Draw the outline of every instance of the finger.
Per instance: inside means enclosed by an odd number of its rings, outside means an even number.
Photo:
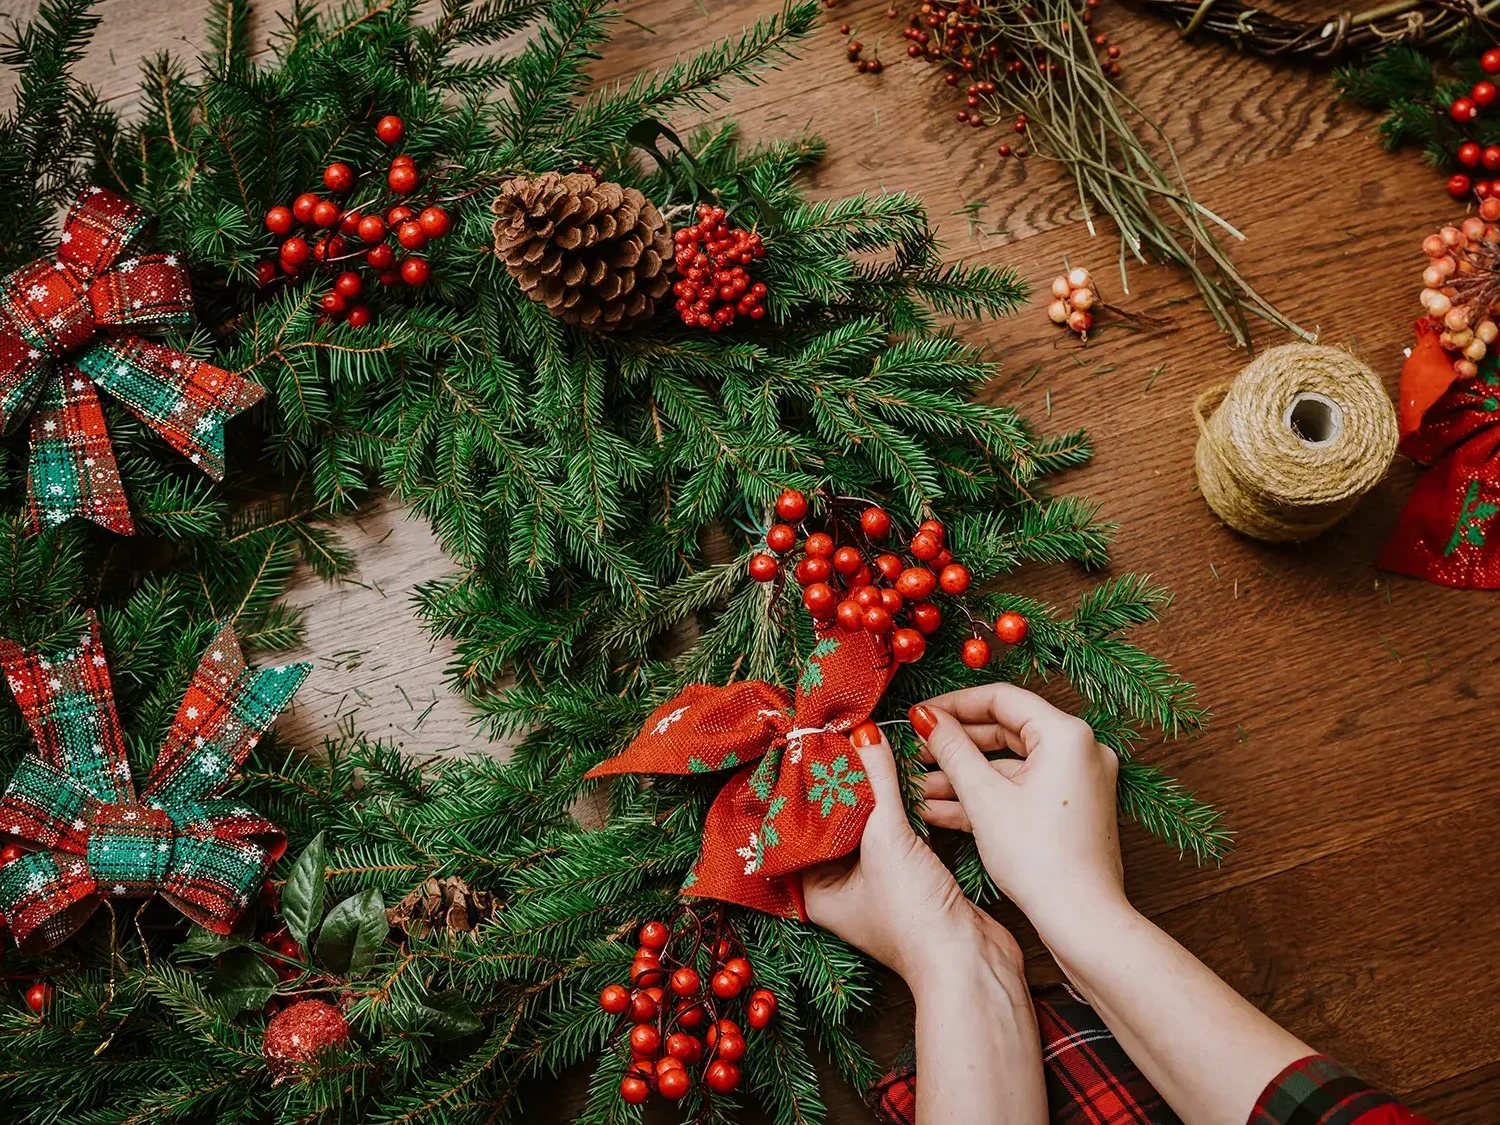
[[[877,808],[900,811],[902,804],[899,776],[892,750],[879,726],[872,722],[864,722],[851,731],[849,737],[858,754],[875,798]]]
[[[928,800],[949,800],[956,799],[957,795],[945,772],[941,770],[934,770],[920,774],[920,785],[924,798]],[[1026,765],[1023,759],[991,759],[990,767],[1006,779],[1012,779]]]
[[[923,738],[934,759],[946,774],[960,799],[969,800],[982,797],[991,792],[1001,780],[991,768],[983,754],[968,737],[963,728],[949,713],[926,704],[911,708],[909,716],[918,735]]]
[[[1031,752],[1045,733],[1078,726],[1081,721],[1035,694],[1013,684],[1000,682],[947,693],[927,702],[927,706],[950,713],[959,723],[979,725],[992,723],[1018,734],[1018,744],[1010,748],[1023,755]]]
[[[972,833],[972,824],[963,806],[957,800],[929,800],[922,809],[920,815],[925,822],[935,827],[943,828]]]
[[[1018,733],[994,722],[966,723],[961,722],[966,733],[979,749],[986,752],[1010,751],[1019,753],[1022,743]]]

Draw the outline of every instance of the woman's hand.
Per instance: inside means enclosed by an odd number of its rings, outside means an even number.
[[[911,709],[910,718],[926,749],[925,756],[941,768],[924,776],[925,818],[932,825],[972,832],[988,873],[1044,933],[1053,922],[1078,921],[1100,908],[1126,905],[1117,827],[1115,787],[1119,764],[1114,752],[1098,743],[1088,725],[1018,686],[1000,683],[953,692]],[[986,751],[1009,751],[1021,757],[986,760]]]

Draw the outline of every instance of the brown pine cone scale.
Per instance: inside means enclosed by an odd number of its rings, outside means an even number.
[[[497,216],[493,229],[495,252],[527,295],[564,320],[593,331],[625,330],[653,316],[657,301],[670,291],[673,248],[671,228],[655,206],[636,189],[597,180],[587,174],[546,172],[534,177],[518,176],[504,183],[492,209]]]

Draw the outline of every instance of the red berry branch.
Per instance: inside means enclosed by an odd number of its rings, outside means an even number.
[[[962,645],[961,658],[971,668],[985,667],[991,657],[990,643],[979,635],[980,623],[960,598],[972,584],[972,575],[946,545],[946,529],[938,519],[925,520],[906,541],[905,548],[882,546],[891,537],[894,524],[886,510],[853,497],[830,497],[829,529],[813,531],[800,541],[802,555],[791,572],[803,589],[802,604],[817,622],[834,622],[845,631],[867,630],[881,638],[897,663],[914,663],[925,655],[928,637],[941,626],[943,611],[931,599],[938,592],[951,597],[970,623],[973,635]],[[804,493],[787,489],[777,500],[776,511],[781,520],[765,533],[769,553],[756,553],[749,561],[749,575],[758,582],[781,581],[785,567],[799,547],[799,528],[804,530],[810,506]],[[1020,644],[1026,637],[1027,620],[1017,612],[1003,613],[994,624],[994,634],[1006,645]],[[860,505],[858,521],[842,519],[841,510]]]
[[[759,233],[729,226],[724,209],[705,204],[698,207],[698,223],[674,232],[676,272],[683,278],[674,284],[675,306],[684,324],[716,332],[733,324],[738,315],[758,320],[765,316],[763,301],[768,291],[763,283],[753,282],[746,267],[766,253]]]
[[[436,201],[418,209],[403,201],[418,189],[423,180],[411,155],[396,155],[385,173],[385,188],[368,200],[348,206],[309,191],[300,195],[289,206],[273,206],[264,217],[265,227],[282,240],[277,261],[263,260],[256,267],[257,283],[263,287],[278,281],[300,281],[312,271],[333,275],[331,286],[319,299],[320,311],[329,320],[344,320],[350,327],[362,328],[374,319],[369,305],[360,300],[367,285],[361,271],[371,271],[383,287],[403,285],[419,288],[430,280],[430,263],[416,253],[430,241],[443,237],[452,229],[450,216]],[[335,162],[323,169],[323,184],[334,196],[348,196],[362,180],[380,175],[377,171],[358,175],[347,163]],[[396,146],[405,136],[404,124],[399,117],[385,116],[375,125],[376,134],[385,145]]]
[[[653,1091],[668,1101],[679,1101],[697,1085],[710,1094],[733,1092],[741,1082],[740,1062],[749,1046],[740,1024],[729,1016],[737,1014],[753,1031],[767,1028],[777,1012],[777,998],[768,988],[754,988],[755,972],[722,907],[707,922],[684,903],[670,921],[646,921],[637,932],[639,945],[630,970],[629,985],[611,984],[601,992],[600,1007],[621,1020],[619,1031],[628,1041],[633,1061],[618,1090],[622,1100],[634,1106],[648,1101]],[[698,965],[709,968],[709,980],[706,989]]]

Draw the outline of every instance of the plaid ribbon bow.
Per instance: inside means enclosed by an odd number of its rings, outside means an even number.
[[[1440,329],[1427,319],[1417,324],[1417,339],[1402,370],[1399,409],[1402,453],[1430,466],[1418,482],[1377,562],[1385,569],[1454,587],[1500,589],[1500,537],[1495,536],[1496,518],[1500,513],[1500,359],[1491,353],[1481,361],[1475,377],[1460,377],[1454,369],[1453,358],[1439,343]]]
[[[894,675],[894,665],[872,633],[821,631],[792,701],[782,689],[766,682],[746,681],[723,687],[694,684],[651,714],[643,731],[624,752],[592,769],[587,777],[632,773],[695,774],[743,766],[721,790],[706,815],[700,859],[684,885],[686,894],[731,902],[778,915],[805,919],[800,872],[803,868],[848,854],[858,845],[874,796],[846,733],[868,718]]]
[[[134,529],[95,387],[107,390],[191,461],[217,480],[224,474],[224,422],[264,397],[264,388],[232,373],[130,333],[190,323],[193,298],[188,274],[176,253],[127,255],[146,239],[153,224],[140,208],[100,188],[90,187],[75,201],[64,222],[56,258],[35,261],[0,279],[0,431],[9,432],[30,413],[32,421],[28,482],[29,534],[79,515],[123,535]]]
[[[236,769],[308,675],[310,664],[297,664],[252,671],[246,666],[232,625],[224,623],[202,657],[140,799],[134,793],[97,619],[92,614],[80,646],[68,653],[48,659],[0,639],[0,665],[35,739],[37,752],[24,758],[0,802],[0,840],[38,848],[0,869],[0,912],[24,951],[49,950],[77,930],[105,899],[159,894],[189,918],[215,932],[228,933],[269,868],[287,847],[283,831],[245,804],[220,796]]]

